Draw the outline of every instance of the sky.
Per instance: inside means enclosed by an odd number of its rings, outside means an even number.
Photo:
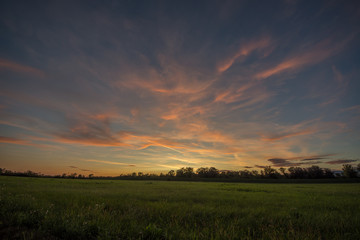
[[[221,170],[260,170],[263,166],[282,167],[308,167],[314,165],[335,170],[341,168],[343,164],[358,164],[360,159],[360,1],[298,1],[294,0],[260,1],[175,1],[31,1],[5,0],[0,2],[0,167],[17,171],[30,170],[47,174],[73,173],[115,176],[130,172],[164,173],[184,167],[215,167]]]

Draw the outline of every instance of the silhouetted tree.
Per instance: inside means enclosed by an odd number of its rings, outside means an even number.
[[[243,171],[239,171],[239,176],[242,178],[251,178],[252,176],[251,172],[249,170],[245,170]]]
[[[262,172],[262,176],[266,178],[277,178],[279,177],[279,173],[275,170],[277,169],[273,169],[271,166],[267,166],[260,172]]]
[[[196,171],[196,173],[199,177],[204,178],[207,176],[207,173],[209,169],[208,168],[200,167],[202,168],[198,168]]]
[[[312,179],[321,178],[324,176],[324,173],[322,169],[318,166],[314,166],[316,165],[312,166],[308,168],[307,169],[307,174],[309,178],[314,178]]]
[[[172,177],[176,176],[175,175],[175,171],[174,170],[170,170],[167,174],[167,176]]]
[[[210,167],[208,171],[208,177],[213,178],[214,178],[218,177],[219,173],[219,170],[214,167]]]
[[[286,172],[286,168],[281,167],[280,169],[279,167],[279,170],[283,176],[287,178],[288,177]]]
[[[252,170],[251,172],[253,177],[257,178],[261,176],[260,175],[258,171],[256,170]]]
[[[73,173],[67,176],[70,178],[74,178],[73,179],[77,177],[77,173]]]
[[[297,179],[305,178],[307,177],[307,173],[306,169],[305,169],[298,167],[290,167],[288,170],[290,174],[290,178],[299,178]]]
[[[194,174],[193,168],[189,167],[184,168],[184,167],[176,171],[176,177],[184,177],[191,178]]]
[[[324,178],[334,178],[335,177],[332,171],[328,168],[324,168],[323,170],[324,174],[323,172],[324,176]]]
[[[353,178],[357,176],[357,173],[355,169],[352,165],[348,164],[344,164],[342,169],[343,171],[343,176],[349,178]]]

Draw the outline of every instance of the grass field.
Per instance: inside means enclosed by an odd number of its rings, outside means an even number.
[[[6,177],[2,176],[0,180],[0,236],[4,239],[360,239],[360,183],[337,184],[291,184],[195,182],[84,180]]]

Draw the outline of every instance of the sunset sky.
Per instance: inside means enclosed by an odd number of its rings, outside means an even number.
[[[213,166],[222,170],[259,170],[263,166],[283,167],[316,165],[339,170],[344,163],[359,164],[360,153],[360,1],[298,1],[294,0],[272,1],[46,1],[4,1],[0,4],[0,167],[17,171],[31,170],[47,174],[76,173],[114,176],[122,173],[139,172],[159,173],[187,166],[195,168]]]

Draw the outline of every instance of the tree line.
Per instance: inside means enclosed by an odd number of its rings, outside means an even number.
[[[170,170],[168,173],[152,174],[140,172],[135,172],[127,174],[122,174],[116,177],[93,176],[94,174],[85,175],[81,174],[73,173],[68,174],[64,173],[60,175],[46,175],[28,170],[24,172],[18,172],[0,168],[0,175],[9,176],[41,177],[80,179],[102,179],[106,178],[115,179],[174,179],[318,179],[341,178],[353,178],[360,177],[360,163],[355,167],[349,164],[343,164],[341,172],[334,172],[327,168],[321,168],[315,165],[307,168],[296,167],[282,168],[276,169],[270,166],[265,166],[260,171],[256,170],[241,170],[237,171],[223,170],[219,170],[214,167],[201,167],[195,170],[191,167],[184,167],[177,170]]]

